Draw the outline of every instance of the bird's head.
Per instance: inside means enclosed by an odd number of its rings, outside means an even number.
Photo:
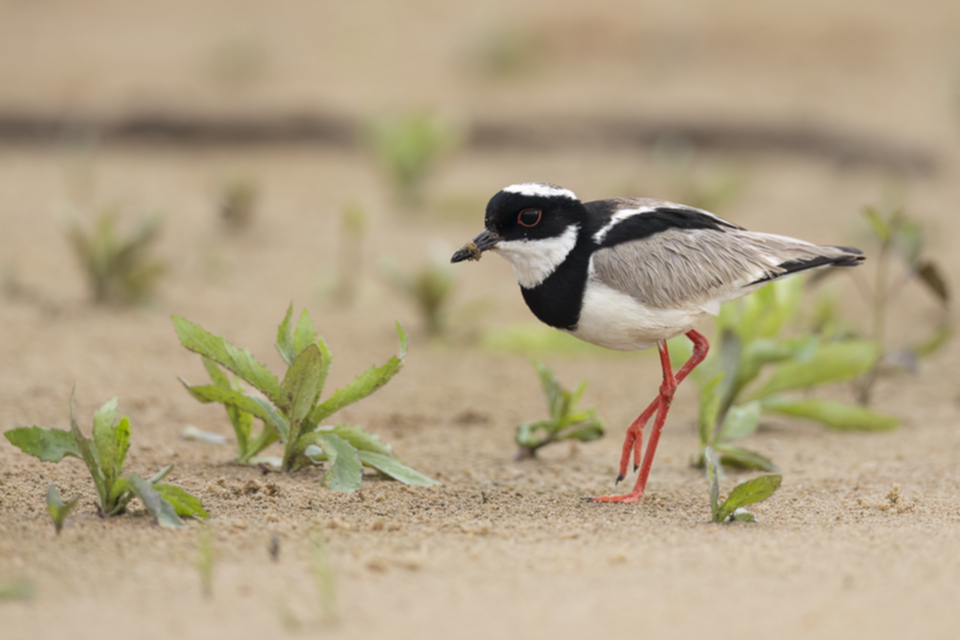
[[[573,192],[552,184],[531,182],[508,186],[493,196],[487,205],[484,230],[454,254],[451,261],[455,263],[466,260],[479,260],[483,252],[490,249],[496,250],[517,266],[513,258],[544,252],[552,256],[558,248],[565,248],[564,255],[572,248],[586,215],[583,205]]]

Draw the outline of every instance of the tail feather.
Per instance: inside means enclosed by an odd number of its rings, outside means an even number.
[[[823,267],[848,267],[857,266],[867,258],[861,250],[852,247],[832,246],[826,246],[825,248],[837,250],[843,252],[838,255],[832,251],[830,255],[822,255],[807,259],[788,261],[779,264],[777,272],[769,272],[759,279],[751,283],[751,285],[764,283],[803,271]]]

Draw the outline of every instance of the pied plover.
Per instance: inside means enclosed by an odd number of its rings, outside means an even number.
[[[678,384],[705,358],[710,343],[693,328],[707,317],[718,314],[721,304],[745,295],[770,282],[809,269],[831,266],[855,266],[865,258],[857,248],[822,246],[783,236],[749,231],[701,209],[649,198],[618,198],[581,202],[572,191],[552,184],[531,182],[508,186],[496,194],[487,205],[484,230],[454,254],[451,261],[478,260],[484,251],[492,250],[510,261],[528,307],[540,321],[585,341],[611,349],[627,351],[658,347],[664,377],[657,397],[627,429],[617,481],[624,479],[631,456],[640,472],[632,493],[591,498],[603,502],[635,502],[642,498],[662,428]],[[665,340],[684,333],[693,343],[692,357],[675,373],[671,367]],[[642,431],[655,412],[656,417],[641,464]]]

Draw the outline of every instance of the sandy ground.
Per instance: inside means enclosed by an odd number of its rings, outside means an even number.
[[[539,388],[527,355],[486,351],[473,339],[480,331],[530,319],[505,261],[460,265],[454,309],[480,308],[447,341],[429,341],[415,312],[378,274],[384,255],[412,268],[432,253],[446,255],[480,229],[483,201],[503,185],[529,178],[551,179],[589,198],[638,193],[674,196],[652,157],[624,150],[455,155],[430,182],[428,213],[399,212],[369,158],[357,152],[296,148],[229,149],[64,147],[0,149],[0,266],[23,293],[0,297],[0,429],[35,424],[65,428],[70,387],[76,383],[78,417],[85,426],[98,405],[116,394],[134,428],[128,470],[143,474],[175,461],[172,481],[199,495],[212,515],[216,552],[212,598],[203,598],[196,564],[198,524],[171,533],[138,511],[105,522],[95,515],[92,483],[78,460],[47,465],[0,442],[0,586],[24,579],[36,587],[30,600],[0,602],[3,637],[270,637],[289,634],[350,638],[608,637],[636,633],[659,637],[953,638],[960,618],[960,448],[956,341],[918,372],[881,380],[876,407],[903,418],[901,429],[885,434],[836,433],[795,421],[771,420],[747,443],[780,463],[784,487],[758,509],[759,525],[710,525],[706,480],[688,461],[696,449],[694,389],[682,388],[667,425],[644,502],[633,506],[588,505],[580,498],[611,491],[623,428],[656,392],[659,368],[652,356],[542,355],[568,386],[588,379],[587,397],[608,422],[609,436],[593,444],[547,448],[539,461],[514,462],[513,427],[543,414]],[[451,9],[437,2],[315,10],[286,2],[271,13],[252,4],[227,15],[221,5],[143,4],[136,10],[99,2],[86,11],[64,2],[0,2],[0,108],[122,113],[149,105],[199,112],[267,112],[312,105],[364,112],[437,104],[452,114],[635,113],[781,122],[813,120],[927,148],[940,159],[933,176],[901,177],[783,156],[705,157],[699,169],[733,165],[745,176],[743,189],[720,213],[745,227],[848,245],[866,242],[857,214],[863,204],[896,197],[930,228],[929,250],[956,284],[960,258],[949,246],[956,234],[958,116],[950,97],[960,69],[956,4],[928,2],[909,11],[896,3],[734,6],[723,13],[705,3],[669,10],[653,3],[564,3],[544,16],[543,6]],[[436,488],[410,488],[370,476],[355,494],[320,489],[320,470],[284,476],[229,464],[232,447],[180,440],[187,424],[230,435],[223,410],[193,402],[175,379],[202,379],[200,360],[179,346],[169,316],[183,315],[251,350],[276,371],[275,328],[290,301],[309,310],[335,356],[329,390],[397,351],[393,320],[411,329],[411,351],[403,371],[382,391],[336,416],[382,435],[410,464],[443,482]],[[140,309],[92,308],[62,230],[65,214],[115,202],[131,215],[159,211],[165,227],[157,252],[169,265],[155,303]],[[530,29],[551,55],[528,75],[501,81],[469,79],[460,62],[472,37],[504,24]],[[370,212],[359,298],[351,307],[324,295],[336,273],[340,211],[356,200]],[[253,39],[266,53],[260,78],[240,88],[219,87],[203,69],[225,39]],[[263,194],[253,228],[238,237],[221,232],[214,202],[225,180],[236,175],[254,176]],[[309,533],[322,529],[334,570],[340,623],[325,622],[311,569]],[[908,340],[924,332],[933,308],[923,296],[906,295],[896,309],[891,335]],[[56,538],[42,499],[50,482],[84,503]],[[846,277],[834,283],[851,315],[865,313]],[[276,562],[267,551],[274,535],[281,546]],[[846,388],[821,393],[847,399]],[[37,39],[51,29],[64,37]]]

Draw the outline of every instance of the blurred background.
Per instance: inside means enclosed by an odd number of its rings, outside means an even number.
[[[508,609],[540,631],[568,632],[559,607],[582,615],[593,633],[598,619],[638,628],[624,613],[641,601],[675,634],[678,621],[740,630],[743,610],[800,635],[835,604],[854,600],[861,614],[836,619],[903,636],[884,616],[913,611],[956,632],[949,616],[926,616],[957,592],[955,565],[945,564],[956,531],[956,342],[948,286],[958,281],[960,254],[960,3],[955,0],[504,1],[0,0],[0,429],[30,424],[65,427],[70,388],[85,426],[92,411],[115,394],[136,431],[129,467],[139,471],[177,460],[177,479],[209,504],[218,524],[239,521],[237,536],[224,543],[226,557],[243,545],[261,550],[274,529],[303,542],[299,524],[338,505],[368,517],[353,497],[316,490],[316,474],[284,477],[281,518],[224,498],[216,482],[226,476],[245,482],[260,471],[227,465],[231,450],[178,439],[188,425],[232,436],[222,408],[195,402],[177,381],[206,379],[199,357],[180,347],[169,317],[181,314],[281,371],[275,329],[292,300],[296,314],[307,308],[336,359],[326,390],[337,388],[398,350],[394,319],[412,334],[403,372],[373,398],[337,413],[337,419],[384,435],[411,464],[445,484],[416,496],[416,511],[393,495],[377,507],[409,520],[404,532],[383,532],[427,556],[423,540],[453,550],[425,570],[389,574],[396,581],[355,580],[369,551],[345,552],[347,537],[332,533],[349,603],[360,589],[393,634],[392,621],[409,615],[410,584],[452,568],[432,589],[421,618],[430,624],[437,613],[475,602],[461,571],[467,561],[498,600],[478,598],[477,621]],[[702,207],[750,229],[863,248],[866,265],[818,283],[791,309],[794,334],[829,342],[863,338],[878,347],[858,390],[844,380],[821,392],[827,398],[869,404],[902,422],[890,439],[837,432],[796,420],[772,420],[750,445],[784,465],[785,494],[772,518],[793,532],[772,554],[740,562],[741,538],[713,535],[706,523],[706,485],[687,461],[697,452],[696,385],[680,389],[654,468],[658,499],[617,514],[621,526],[604,546],[590,543],[614,516],[600,520],[577,499],[610,489],[622,431],[660,381],[653,354],[610,358],[536,325],[504,260],[449,266],[449,255],[481,230],[486,201],[503,186],[526,181],[552,181],[590,199],[650,195]],[[49,542],[41,497],[52,467],[0,446],[4,498],[0,531],[19,531],[0,566],[72,567],[74,589],[41,591],[75,630],[140,612],[154,598],[182,598],[163,609],[181,611],[192,559],[175,564],[159,554],[159,533],[128,517],[128,528],[153,537],[123,556],[118,536],[89,511],[85,540],[102,541],[119,602],[88,608],[91,575]],[[584,404],[598,407],[611,435],[594,445],[551,447],[539,464],[514,462],[516,426],[544,413],[531,355],[547,360],[567,388],[589,381]],[[564,541],[570,521],[585,523],[582,547],[544,547],[536,561],[518,557],[511,538],[460,536],[453,506],[479,504],[463,518],[492,517],[484,510],[495,485],[514,516],[520,490],[528,491],[523,526],[548,526],[561,504]],[[913,539],[885,523],[879,533],[857,527],[886,516],[850,495],[927,491]],[[539,583],[503,579],[537,565],[583,557],[591,570],[610,566],[609,587],[592,610],[568,599],[588,594],[586,573],[531,573]],[[195,635],[228,621],[248,634],[249,593],[265,602],[277,598],[244,568],[224,578],[244,596],[222,601],[234,611],[193,627]],[[705,540],[690,553],[675,537],[649,534],[637,545],[637,527],[665,522]],[[585,554],[586,548],[630,550],[623,560]],[[664,602],[716,604],[693,616]],[[125,559],[152,553],[154,564],[129,572]],[[662,582],[633,579],[660,561]],[[275,612],[262,615],[259,629],[276,630]],[[779,571],[783,582],[771,589],[767,571]],[[798,601],[803,612],[784,618],[783,610]],[[71,491],[90,490],[74,472]]]
[[[92,301],[110,304],[150,303],[154,311],[186,313],[249,326],[259,324],[251,302],[275,315],[291,298],[344,316],[343,332],[357,331],[355,317],[374,317],[390,341],[389,317],[438,335],[451,323],[470,336],[497,322],[529,321],[506,264],[493,259],[452,272],[444,264],[451,251],[480,229],[486,198],[507,184],[534,179],[559,183],[587,198],[642,195],[663,197],[706,208],[749,228],[871,248],[870,230],[860,213],[867,204],[887,213],[902,208],[923,228],[924,252],[938,258],[940,277],[957,270],[958,260],[947,241],[955,236],[960,130],[960,5],[948,1],[896,2],[550,2],[196,2],[1,0],[0,7],[0,259],[7,302],[18,300],[55,314]],[[922,335],[942,320],[902,319],[900,330]],[[454,298],[461,314],[437,310]]]

